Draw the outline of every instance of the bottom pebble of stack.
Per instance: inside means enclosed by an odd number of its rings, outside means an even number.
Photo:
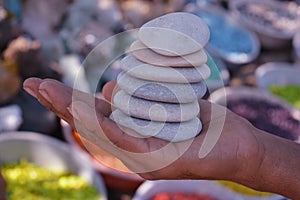
[[[197,117],[191,120],[183,122],[161,122],[145,120],[145,119],[134,118],[127,115],[118,109],[113,111],[110,118],[120,125],[124,127],[129,128],[133,130],[143,137],[151,137],[153,136],[157,138],[172,142],[178,142],[188,140],[193,138],[199,134],[202,129],[202,125],[201,121]]]

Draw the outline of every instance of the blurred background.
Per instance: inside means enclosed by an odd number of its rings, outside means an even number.
[[[227,105],[230,109],[246,118],[257,127],[286,138],[298,142],[300,134],[300,22],[300,1],[276,0],[261,1],[257,0],[47,0],[0,0],[0,133],[11,131],[27,131],[36,132],[84,149],[80,141],[80,136],[74,132],[53,113],[40,105],[38,101],[26,93],[22,88],[22,82],[29,77],[51,78],[59,80],[72,87],[76,78],[78,89],[88,92],[101,92],[101,88],[107,81],[114,80],[120,71],[119,62],[120,56],[112,61],[112,56],[125,51],[135,37],[134,31],[119,37],[108,45],[93,51],[96,46],[110,37],[128,30],[138,28],[146,22],[161,15],[172,12],[183,11],[192,13],[200,17],[208,24],[211,34],[209,42],[206,47],[207,52],[212,56],[214,63],[208,63],[213,73],[207,81],[207,86],[211,96],[210,100],[219,103],[224,102],[224,91],[228,94]],[[100,161],[95,161],[96,168],[104,178],[108,191],[109,199],[131,199],[137,188],[145,181],[123,169],[118,160],[106,155],[107,163],[113,162],[115,166],[104,169]]]

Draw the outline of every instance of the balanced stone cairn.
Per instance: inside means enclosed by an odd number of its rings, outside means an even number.
[[[209,39],[209,30],[206,24],[198,17],[190,13],[178,12],[165,15],[152,20],[143,25],[138,32],[138,39],[132,43],[127,56],[121,60],[121,67],[123,72],[119,74],[117,81],[120,89],[115,95],[113,99],[113,103],[117,109],[112,112],[111,118],[122,127],[130,128],[139,134],[143,137],[149,137],[153,136],[165,140],[173,142],[177,142],[191,139],[199,134],[202,128],[202,124],[198,117],[200,110],[198,100],[204,96],[207,90],[205,81],[210,75],[210,68],[206,65],[207,57],[204,48]]]

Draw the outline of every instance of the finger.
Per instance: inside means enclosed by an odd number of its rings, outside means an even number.
[[[184,145],[174,144],[168,145],[166,141],[155,138],[151,138],[143,139],[134,137],[122,131],[115,122],[100,114],[102,113],[94,110],[83,102],[73,102],[71,111],[75,120],[75,125],[83,139],[84,144],[91,154],[95,156],[99,155],[99,149],[94,147],[99,147],[117,157],[131,170],[137,173],[142,173],[156,170],[161,168],[167,166],[177,159],[185,152],[189,145],[182,143]]]
[[[84,102],[77,101],[72,104],[72,109],[70,110],[72,114],[76,121],[75,127],[77,128],[80,135],[94,143],[98,146],[103,147],[109,148],[113,144],[114,146],[130,152],[146,152],[149,150],[145,147],[149,147],[144,143],[147,141],[133,136],[122,131],[118,125],[113,121],[105,116],[100,112],[91,107]],[[107,146],[107,139],[111,144]],[[107,149],[107,151],[111,151],[111,149]]]
[[[197,102],[199,103],[200,111],[199,117],[204,125],[206,124],[210,124],[213,120],[218,119],[227,115],[230,111],[227,110],[226,107],[220,105],[215,103],[211,103],[210,101],[201,99]]]
[[[200,118],[202,123],[204,124],[209,123],[209,122],[211,118],[212,105],[209,101],[201,99],[199,100],[198,101],[200,109],[199,118]]]
[[[30,94],[39,100],[39,102],[50,110],[54,112],[61,118],[68,122],[69,124],[73,125],[73,118],[67,110],[67,108],[70,104],[72,100],[72,89],[56,81],[49,79],[41,80],[43,79],[34,78],[30,78],[26,80],[25,80],[23,85],[25,90]],[[55,95],[52,94],[53,88],[51,87],[55,87]],[[49,88],[48,84],[50,81],[52,84]]]
[[[107,83],[106,83],[103,88],[102,91],[104,97],[108,102],[112,102],[112,98],[117,91],[120,90],[118,86],[116,81],[111,81]]]
[[[42,105],[43,105],[49,109],[54,112],[61,118],[68,122],[69,124],[73,124],[73,118],[71,114],[67,110],[70,105],[72,101],[72,88],[69,87],[57,81],[48,79],[44,79],[46,80],[43,80],[38,89],[37,97]]]
[[[24,83],[24,89],[35,97],[39,99],[40,103],[52,111],[56,113],[59,117],[63,119],[72,125],[73,125],[73,116],[69,113],[68,109],[74,99],[84,101],[92,106],[97,107],[97,110],[105,115],[109,115],[111,111],[110,105],[106,102],[102,100],[95,98],[93,95],[78,91],[71,88],[65,85],[58,81],[50,79],[43,80],[34,78],[29,78]]]
[[[40,84],[41,84],[42,80],[43,79],[37,78],[29,78],[25,80],[23,84],[23,88],[26,89],[24,90],[34,97],[37,98],[38,89]]]

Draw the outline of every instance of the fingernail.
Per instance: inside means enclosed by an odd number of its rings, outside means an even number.
[[[42,89],[40,89],[39,92],[40,95],[47,101],[51,104],[53,103],[52,100],[46,91]]]
[[[37,98],[35,93],[30,87],[24,86],[24,90],[32,96],[36,98]]]

